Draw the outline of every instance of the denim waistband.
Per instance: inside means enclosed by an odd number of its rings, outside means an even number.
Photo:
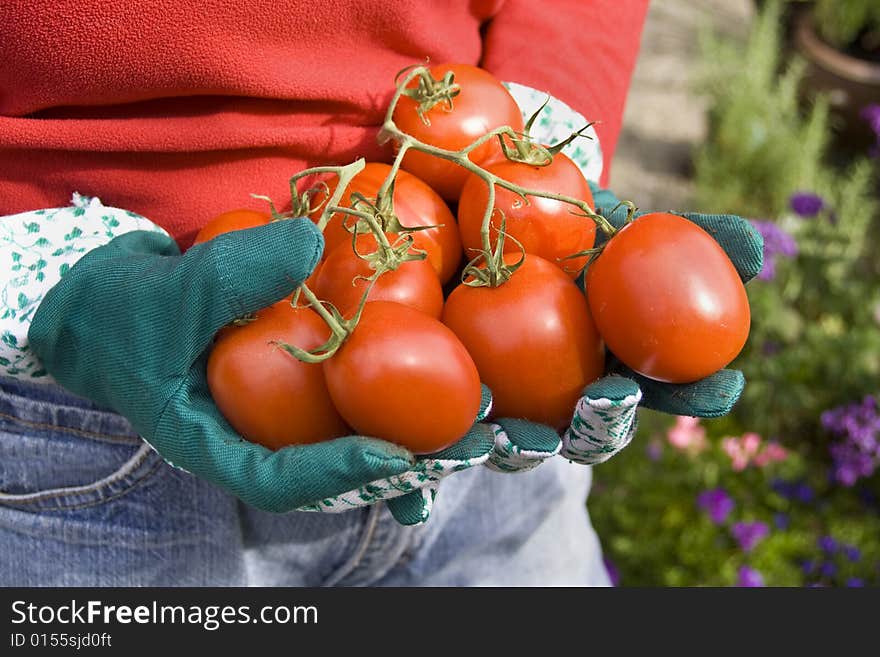
[[[38,430],[42,428],[59,428],[98,438],[121,439],[137,438],[137,434],[126,419],[112,411],[99,407],[89,400],[74,394],[55,384],[39,384],[0,376],[0,423]]]

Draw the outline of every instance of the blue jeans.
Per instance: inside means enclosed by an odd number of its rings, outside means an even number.
[[[398,525],[383,504],[339,514],[304,513],[271,514],[251,508],[217,487],[169,465],[134,433],[127,421],[59,388],[0,378],[0,586],[192,586],[461,585],[608,585],[600,548],[585,508],[591,469],[557,458],[526,474],[498,474],[480,466],[454,475],[443,482],[432,516],[426,526],[410,528]]]

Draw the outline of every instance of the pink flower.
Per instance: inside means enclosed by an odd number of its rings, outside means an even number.
[[[727,437],[722,440],[722,449],[731,460],[731,466],[734,471],[741,471],[751,464],[762,468],[772,463],[785,460],[788,456],[788,451],[773,440],[763,444],[760,436],[753,432],[749,432],[740,437]]]
[[[770,441],[766,445],[764,449],[755,457],[754,461],[755,465],[762,468],[771,463],[785,461],[788,457],[788,451],[783,447],[774,441]]]
[[[737,472],[745,469],[749,463],[749,456],[745,451],[739,438],[735,437],[725,437],[722,441],[722,449],[728,456],[731,459],[732,469]]]
[[[674,426],[668,430],[667,437],[670,444],[674,447],[680,450],[685,450],[693,452],[699,452],[706,448],[706,433],[704,428],[700,424],[699,418],[684,416],[677,416],[676,421]]]
[[[751,458],[756,455],[761,445],[762,439],[757,433],[751,432],[747,432],[741,438],[741,443],[743,451],[747,457]]]

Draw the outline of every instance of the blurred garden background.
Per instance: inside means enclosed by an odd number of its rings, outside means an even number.
[[[595,469],[589,507],[615,578],[621,586],[880,586],[880,151],[880,0],[652,0],[610,185],[620,197],[633,200],[642,210],[686,210],[736,213],[750,219],[765,239],[765,268],[747,288],[753,310],[749,344],[734,364],[748,379],[744,394],[731,416],[712,420],[675,418],[641,410],[637,437],[623,453]]]

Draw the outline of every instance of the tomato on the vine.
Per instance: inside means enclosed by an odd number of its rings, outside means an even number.
[[[453,333],[436,319],[406,306],[386,301],[366,303],[360,322],[335,355],[323,363],[328,388],[339,414],[360,434],[377,437],[400,444],[416,454],[432,453],[449,446],[464,436],[475,421],[480,406],[481,388],[478,372],[470,355]]]
[[[423,181],[406,171],[399,171],[395,179],[393,202],[394,211],[401,225],[407,228],[430,226],[434,227],[411,233],[415,248],[427,252],[428,259],[443,283],[447,282],[457,270],[461,256],[461,243],[455,219],[443,199]],[[339,206],[351,207],[350,195],[355,192],[374,200],[378,192],[391,170],[390,164],[370,162],[351,181]],[[325,258],[341,243],[351,244],[352,235],[343,226],[343,221],[352,226],[357,219],[338,213],[331,218],[324,231]],[[328,183],[330,195],[336,189],[337,180],[332,180]],[[320,208],[310,216],[315,222],[320,217]],[[392,231],[387,234],[392,239],[396,236]]]
[[[209,388],[216,405],[232,427],[248,440],[275,449],[290,445],[311,443],[346,435],[349,431],[333,404],[327,388],[321,364],[308,364],[281,350],[276,343],[287,343],[305,349],[312,349],[324,344],[329,336],[329,328],[315,312],[308,308],[294,308],[285,300],[259,311],[254,320],[240,326],[228,326],[219,333],[208,359],[207,378]]]
[[[413,260],[402,263],[394,270],[386,272],[379,276],[369,293],[368,301],[390,301],[409,306],[439,319],[443,305],[443,291],[435,270],[427,260]],[[315,280],[313,290],[320,299],[333,303],[344,316],[349,317],[357,307],[369,284],[366,279],[375,273],[368,263],[355,252],[350,241],[338,245],[323,263],[319,274]],[[358,235],[356,245],[359,253],[364,255],[377,251],[377,242],[373,235]]]
[[[585,280],[587,297],[600,333],[611,351],[626,365],[647,377],[668,383],[687,383],[701,379],[723,368],[737,356],[747,339],[750,323],[750,310],[744,285],[728,256],[715,239],[695,223],[670,213],[652,213],[641,216],[625,226],[608,241],[600,255],[588,268]]]
[[[503,213],[506,233],[520,243],[525,251],[539,256],[557,265],[573,279],[587,263],[587,256],[570,259],[565,258],[592,248],[595,236],[595,223],[587,217],[575,214],[576,209],[569,203],[533,196],[526,201],[515,193],[496,185],[495,213],[490,227],[490,243],[494,249],[501,220],[498,212]],[[483,166],[488,172],[521,187],[567,196],[586,202],[592,209],[593,200],[589,185],[577,165],[560,151],[545,167],[507,159]],[[488,200],[488,189],[486,181],[472,173],[464,185],[458,207],[458,220],[462,241],[467,253],[472,257],[483,247],[481,230],[484,213]],[[520,247],[511,239],[505,243],[504,252],[518,251]]]
[[[199,230],[194,240],[193,245],[205,242],[221,234],[268,224],[271,220],[271,216],[267,213],[246,209],[237,209],[222,213],[213,218]]]
[[[459,151],[492,130],[506,125],[521,133],[524,126],[521,112],[515,100],[499,80],[487,71],[468,64],[443,64],[430,67],[431,76],[440,81],[449,70],[454,73],[454,82],[461,90],[452,100],[452,110],[444,100],[439,102],[421,116],[418,111],[419,102],[407,96],[402,96],[392,116],[393,121],[402,131],[427,144],[452,151]],[[454,163],[426,153],[410,150],[405,154],[402,166],[426,182],[445,199],[452,202],[457,201],[469,172]],[[492,139],[469,153],[469,157],[475,164],[482,164],[503,156],[498,139]],[[414,80],[411,89],[418,85]]]
[[[584,296],[572,280],[553,264],[537,256],[527,254],[523,263],[506,282],[497,287],[471,287],[463,283],[450,294],[444,309],[442,320],[462,341],[475,361],[482,381],[493,393],[495,416],[522,418],[560,428],[570,424],[576,403],[587,384],[601,376],[604,365],[604,351]],[[507,264],[516,262],[520,256],[511,254],[504,257]]]

